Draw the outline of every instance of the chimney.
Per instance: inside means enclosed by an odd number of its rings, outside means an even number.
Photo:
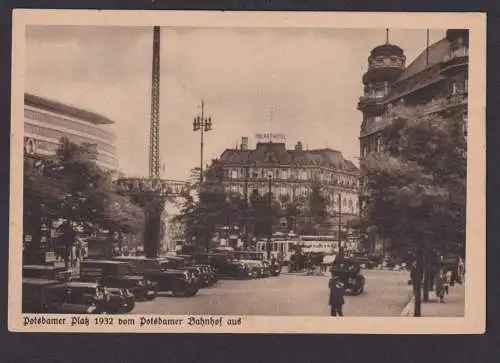
[[[248,137],[242,137],[241,140],[241,144],[240,149],[243,150],[247,150],[248,148]]]
[[[302,149],[302,142],[300,141],[299,140],[295,146],[295,151],[302,151],[303,147]]]

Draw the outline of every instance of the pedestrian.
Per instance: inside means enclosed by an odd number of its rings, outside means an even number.
[[[441,303],[444,303],[444,294],[445,296],[447,286],[446,285],[446,274],[444,270],[440,269],[436,277],[435,284],[435,292]]]
[[[460,257],[458,257],[458,266],[457,270],[458,274],[458,283],[461,285],[463,282],[465,269],[465,265],[463,259]]]
[[[449,292],[449,287],[451,283],[453,276],[453,274],[451,270],[445,270],[444,277],[444,282],[445,292],[447,296]]]
[[[331,280],[329,284],[330,290],[329,303],[331,310],[331,316],[343,316],[343,311],[342,311],[344,303],[344,299],[345,291],[344,287],[338,276],[333,275]]]

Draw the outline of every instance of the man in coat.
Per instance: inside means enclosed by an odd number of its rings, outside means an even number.
[[[344,303],[344,299],[345,291],[343,284],[340,280],[339,277],[334,275],[330,281],[329,285],[330,289],[329,304],[331,308],[331,316],[343,316],[342,308]]]

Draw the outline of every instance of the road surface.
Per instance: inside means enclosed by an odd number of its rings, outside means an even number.
[[[187,298],[173,297],[168,293],[160,294],[154,301],[138,302],[132,314],[233,315],[274,315],[303,316],[329,316],[328,295],[328,276],[310,276],[283,274],[279,276],[253,280],[220,280],[215,286],[201,289],[196,296]],[[366,285],[365,290],[360,296],[346,296],[344,308],[345,316],[399,316],[409,299],[408,272],[381,271],[377,270],[367,270],[363,272],[366,278]]]

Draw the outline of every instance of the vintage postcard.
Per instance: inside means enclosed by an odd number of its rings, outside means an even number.
[[[440,334],[483,333],[485,329],[485,81],[486,18],[484,14],[420,13],[344,13],[15,10],[13,16],[9,302],[9,330],[21,332],[300,333]]]

